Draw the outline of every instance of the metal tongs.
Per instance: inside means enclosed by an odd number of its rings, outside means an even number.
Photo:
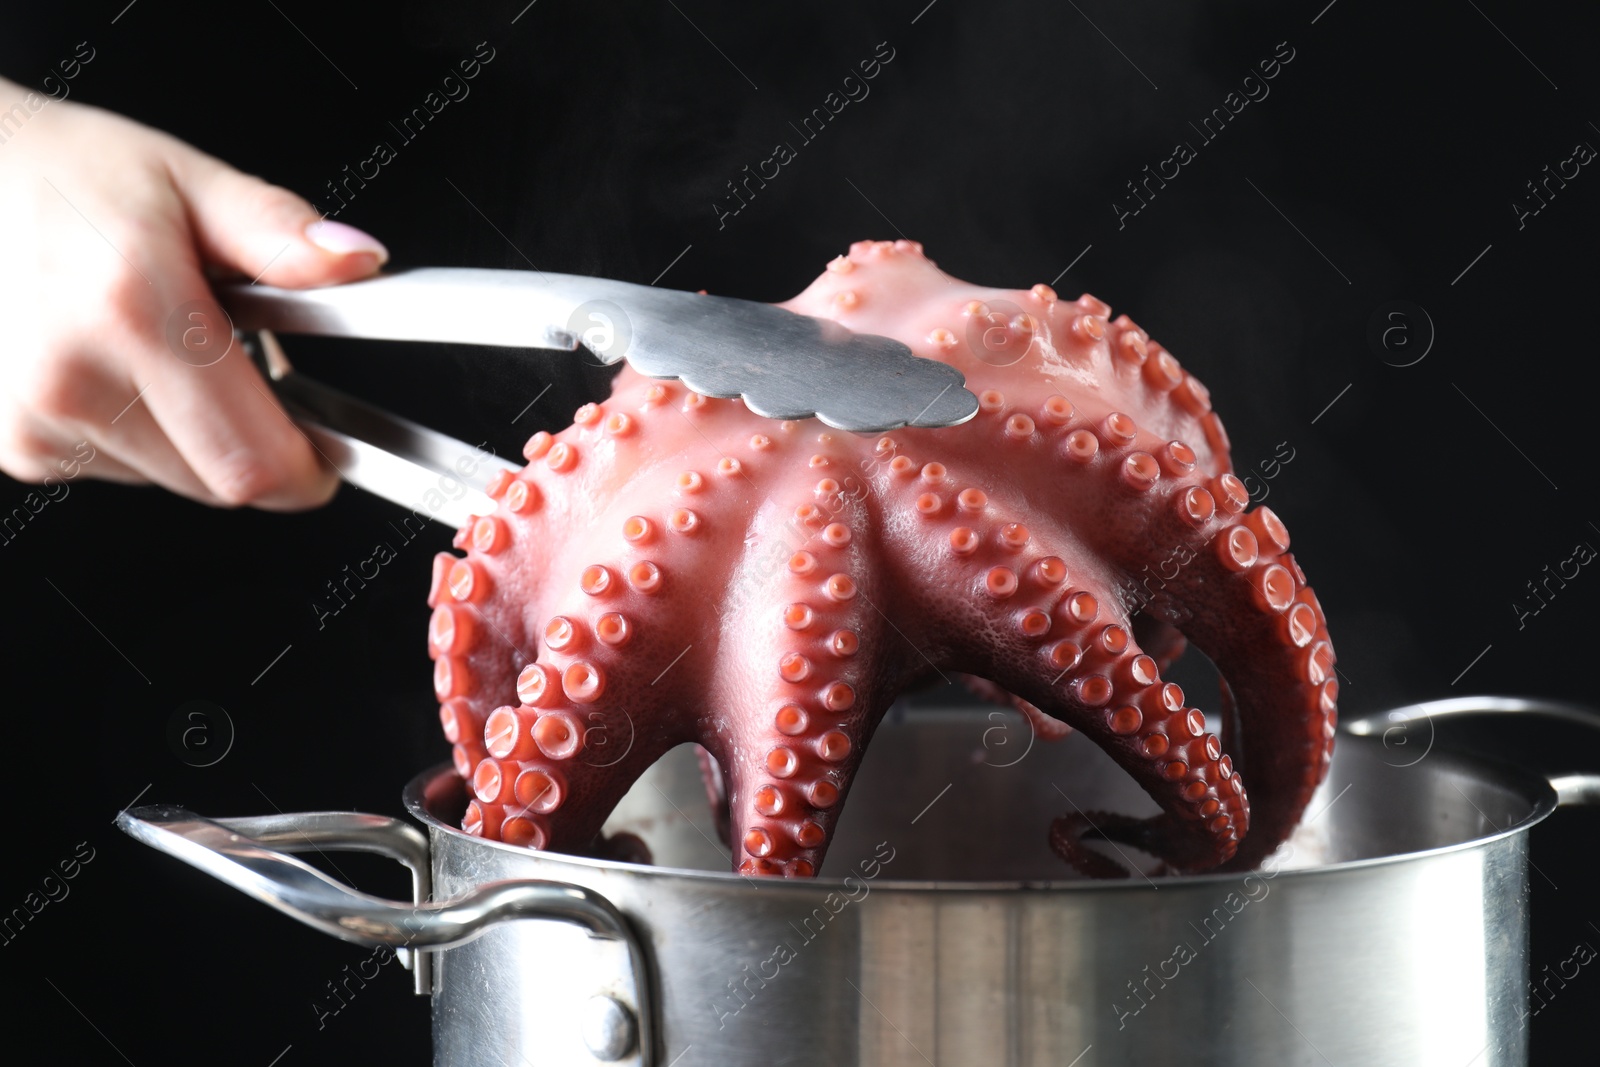
[[[276,393],[345,480],[418,512],[457,526],[495,506],[483,490],[498,471],[520,466],[296,374],[273,333],[589,351],[605,365],[624,359],[637,371],[652,378],[677,379],[707,397],[741,398],[752,412],[775,420],[816,417],[834,428],[857,432],[957,425],[974,417],[979,404],[953,366],[916,356],[901,342],[753,301],[644,286],[607,279],[529,271],[423,267],[324,289],[288,290],[245,284],[220,285],[216,292],[237,330],[254,333]]]

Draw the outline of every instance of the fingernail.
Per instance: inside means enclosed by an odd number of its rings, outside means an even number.
[[[336,221],[321,220],[306,226],[305,236],[314,244],[326,251],[336,254],[368,253],[377,255],[381,262],[387,262],[389,254],[384,245],[375,238],[359,229]]]

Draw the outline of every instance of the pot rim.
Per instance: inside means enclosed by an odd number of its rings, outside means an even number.
[[[1526,832],[1549,816],[1558,807],[1558,794],[1547,778],[1522,768],[1456,753],[1439,752],[1436,756],[1481,779],[1489,779],[1527,798],[1531,809],[1525,817],[1495,832],[1432,848],[1310,867],[1206,873],[1159,878],[1154,882],[1132,878],[1117,881],[1069,880],[946,881],[942,880],[872,880],[873,888],[908,892],[989,893],[1000,891],[1153,893],[1159,889],[1212,885],[1241,881],[1251,875],[1276,879],[1334,874],[1416,862],[1489,845]],[[657,866],[530,849],[474,836],[436,817],[426,806],[430,784],[451,778],[466,786],[451,764],[442,762],[416,775],[405,786],[401,799],[411,815],[431,830],[437,830],[471,841],[473,845],[601,871],[633,874],[637,876],[726,882],[751,880],[733,872]],[[844,878],[818,877],[806,879],[762,879],[759,891],[809,890],[817,887],[848,888]],[[1378,744],[1377,739],[1341,732],[1338,745],[1362,747]]]

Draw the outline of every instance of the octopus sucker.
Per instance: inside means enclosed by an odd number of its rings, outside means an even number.
[[[857,242],[785,308],[905,341],[916,353],[957,367],[979,400],[979,414],[963,426],[858,436],[830,430],[814,420],[764,421],[743,406],[621,369],[608,399],[580,407],[568,429],[534,434],[523,451],[529,465],[490,484],[495,510],[472,520],[434,564],[428,641],[442,728],[472,797],[463,828],[508,843],[577,853],[614,854],[600,827],[634,780],[672,746],[697,743],[708,796],[739,873],[807,878],[820,870],[861,758],[889,704],[935,669],[963,677],[980,695],[1016,706],[1045,737],[1081,732],[1106,751],[1161,807],[1152,819],[1101,811],[1028,813],[1063,861],[1091,876],[1120,877],[1129,871],[1084,841],[1097,836],[1150,853],[1170,872],[1255,866],[1288,837],[1329,766],[1338,689],[1327,623],[1278,514],[1251,501],[1229,464],[1227,435],[1206,388],[1138,324],[1088,294],[1068,302],[1044,284],[1011,291],[969,285],[942,273],[915,242]],[[1209,717],[1166,677],[1190,641],[1215,662],[1224,684]]]

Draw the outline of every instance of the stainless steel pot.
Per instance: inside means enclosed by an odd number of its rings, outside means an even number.
[[[1600,775],[1541,776],[1447,753],[1431,741],[1434,721],[1465,714],[1557,717],[1596,726],[1593,712],[1507,697],[1421,703],[1347,725],[1330,773],[1295,838],[1257,873],[1099,882],[1071,880],[1045,844],[1047,816],[1077,807],[1153,812],[1153,805],[1099,749],[1079,737],[1045,743],[1009,712],[927,712],[884,722],[857,781],[822,878],[798,883],[732,876],[712,830],[691,749],[677,749],[640,781],[607,825],[644,838],[657,867],[538,853],[469,836],[457,829],[466,798],[461,780],[445,768],[424,773],[406,787],[405,804],[429,837],[394,819],[337,812],[212,821],[175,808],[137,808],[118,820],[123,829],[315,927],[352,942],[401,948],[433,1002],[436,1064],[845,1065],[1273,1065],[1336,1063],[1502,1067],[1527,1063],[1527,831],[1562,804],[1600,801]],[[380,851],[412,867],[418,904],[380,900],[352,890],[286,854],[314,849]]]

